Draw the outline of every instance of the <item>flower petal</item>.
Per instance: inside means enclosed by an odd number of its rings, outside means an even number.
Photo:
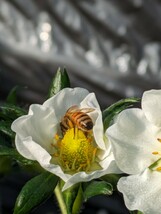
[[[86,89],[80,88],[73,88],[75,89],[70,88],[67,88],[63,89],[54,96],[47,100],[43,105],[43,106],[52,108],[53,109],[54,109],[57,119],[60,121],[63,115],[65,115],[66,112],[68,108],[74,105],[79,105],[81,102],[89,93]]]
[[[161,90],[152,90],[144,92],[142,99],[142,108],[148,120],[157,126],[161,127]]]
[[[139,210],[143,212],[145,214],[160,214],[161,212],[161,185],[161,173],[159,172],[154,171],[150,171],[149,168],[142,173],[138,175],[132,175],[127,177],[123,177],[119,180],[118,185],[118,190],[123,193],[124,198],[125,202],[126,205],[129,210]]]
[[[65,182],[72,176],[64,173],[60,167],[60,166],[53,164],[50,163],[51,158],[52,158],[50,154],[43,148],[38,144],[33,141],[31,137],[28,137],[22,141],[17,135],[15,140],[16,146],[17,149],[20,154],[29,159],[38,161],[41,166],[48,171],[58,176],[64,180]]]
[[[86,96],[86,97],[81,103],[81,108],[92,108],[96,110],[90,113],[89,112],[89,116],[93,119],[94,124],[93,131],[94,137],[97,144],[101,149],[106,150],[105,144],[104,141],[103,123],[102,120],[102,113],[100,109],[100,107],[98,103],[94,93],[91,93]]]
[[[159,158],[151,153],[160,149],[160,143],[158,143],[157,138],[158,132],[160,131],[157,127],[152,125],[146,118],[142,110],[138,109],[126,109],[119,115],[115,124],[108,128],[106,134],[109,138],[112,144],[113,150],[117,164],[123,172],[130,174],[135,174],[139,173],[153,163]]]
[[[19,136],[22,141],[23,141],[23,139],[29,136],[31,136],[33,141],[34,141],[39,144],[49,152],[51,148],[51,144],[53,140],[54,134],[56,134],[57,128],[57,124],[58,122],[52,109],[43,107],[43,106],[34,104],[36,105],[31,105],[29,112],[29,115],[26,115],[19,118],[13,122],[11,127],[13,131],[15,131]]]
[[[43,148],[38,144],[33,141],[31,137],[26,137],[28,138],[23,139],[23,142],[18,135],[17,137],[16,135],[16,142],[15,140],[17,151],[25,157],[29,159],[36,160],[42,165],[45,165],[49,163],[51,158],[51,155]]]
[[[15,138],[15,143],[17,151],[23,156],[28,159],[33,160],[35,160],[35,158],[32,154],[28,148],[29,142],[33,140],[32,139],[31,137],[27,137],[23,139],[23,142],[21,139],[17,134]],[[24,144],[25,142],[25,146]]]

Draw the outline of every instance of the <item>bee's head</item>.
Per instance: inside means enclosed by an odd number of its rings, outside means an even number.
[[[93,127],[93,122],[91,121],[89,121],[85,123],[83,122],[81,123],[81,127],[82,131],[88,132],[86,131],[91,131]]]

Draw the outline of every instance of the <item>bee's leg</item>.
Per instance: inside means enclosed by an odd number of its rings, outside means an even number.
[[[85,132],[85,135],[88,140],[89,143],[91,143],[93,139],[93,136],[91,131],[87,132]]]
[[[74,127],[74,139],[77,139],[78,137],[78,128],[76,127]]]
[[[56,158],[59,157],[59,153],[58,152],[54,152],[56,153],[51,154],[51,156]]]
[[[92,161],[93,163],[95,160],[96,153],[98,149],[99,148],[95,148],[93,152]]]
[[[60,138],[60,137],[57,132],[54,136],[55,141],[56,140],[59,140]]]
[[[73,122],[69,119],[67,120],[68,128],[73,128]]]
[[[51,146],[55,147],[57,150],[60,146],[61,142],[61,137],[57,134],[59,133],[56,133],[53,138],[53,143],[51,143]]]
[[[93,139],[92,137],[88,137],[88,142],[91,143]]]
[[[53,138],[53,142],[51,144],[52,148],[53,146],[54,152],[52,155],[54,158],[55,156],[55,158],[60,156],[60,150],[59,152],[61,145],[61,137],[57,134],[59,133],[56,133]]]

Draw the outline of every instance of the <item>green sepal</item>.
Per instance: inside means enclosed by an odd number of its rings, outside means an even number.
[[[105,181],[112,185],[114,191],[115,190],[117,189],[117,184],[118,180],[122,177],[122,174],[108,174],[106,175],[102,177],[101,176],[101,180]]]
[[[0,156],[7,156],[17,161],[21,164],[26,165],[31,165],[37,163],[36,161],[33,161],[25,158],[18,153],[16,149],[7,147],[8,146],[1,146],[0,144]]]
[[[129,211],[130,214],[143,214],[143,212],[135,210],[136,211]]]
[[[105,181],[92,181],[89,183],[85,183],[85,189],[83,191],[84,201],[86,201],[90,198],[94,196],[103,194],[106,195],[112,195],[113,191],[113,188],[111,184]]]
[[[48,96],[49,98],[53,96],[58,93],[58,92],[64,88],[70,87],[70,82],[69,77],[65,68],[62,71],[61,68],[58,68],[58,69],[55,76],[52,81],[49,91]]]
[[[79,213],[81,205],[82,205],[83,199],[82,192],[81,194],[80,184],[76,184],[66,190],[62,192],[62,195],[67,209],[67,213],[70,214],[75,214]],[[62,182],[61,185],[62,187]]]
[[[2,121],[4,120],[0,121],[0,132],[1,132],[6,135],[12,138],[16,137],[15,136],[15,134],[11,129],[11,123],[7,121]]]
[[[18,118],[19,117],[26,114],[27,112],[23,109],[19,107],[12,104],[3,104],[5,105],[1,105],[0,108],[0,119],[6,120],[7,121],[11,121],[11,122]]]
[[[110,106],[102,112],[102,115],[104,127],[105,130],[109,127],[115,116],[119,114],[122,111],[128,108],[133,106],[136,103],[140,101],[140,98],[126,98],[128,99],[123,99],[117,102]]]
[[[77,194],[77,195],[73,204],[72,210],[72,214],[78,214],[80,211],[84,198],[83,194],[82,185],[80,184]]]
[[[53,191],[55,188],[58,181],[58,177],[48,172],[45,172],[33,178],[26,183],[19,194],[17,198],[16,203],[14,209],[14,214],[27,214],[31,212],[32,209],[36,207],[52,195]]]

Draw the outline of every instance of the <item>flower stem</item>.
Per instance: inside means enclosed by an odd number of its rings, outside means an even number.
[[[64,201],[63,196],[60,189],[59,183],[58,183],[54,191],[59,205],[60,209],[62,214],[68,214],[66,206]]]

